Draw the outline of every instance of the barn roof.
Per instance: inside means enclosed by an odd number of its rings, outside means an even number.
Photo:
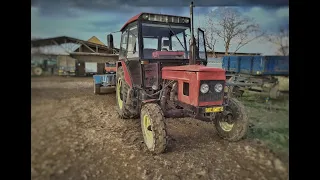
[[[71,43],[82,45],[94,50],[97,48],[100,50],[103,50],[110,51],[111,54],[114,51],[100,41],[99,39],[94,36],[87,41],[71,37],[65,36],[58,36],[60,37],[55,37],[43,39],[39,39],[31,40],[31,47],[41,47],[46,46],[59,45]],[[119,51],[119,49],[115,48],[114,49],[114,50]]]

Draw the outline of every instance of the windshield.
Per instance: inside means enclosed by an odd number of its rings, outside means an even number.
[[[153,24],[143,23],[142,26],[143,48],[143,58],[150,59],[173,59],[171,58],[178,59],[187,59],[188,55],[187,52],[189,48],[188,40],[189,36],[185,36],[189,30],[190,32],[189,27],[183,26],[179,26],[167,24],[163,25],[164,24]]]

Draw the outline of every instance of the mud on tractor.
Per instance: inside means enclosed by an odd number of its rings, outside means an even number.
[[[168,143],[165,118],[170,118],[191,117],[196,119],[214,123],[219,136],[230,141],[237,141],[241,139],[246,135],[248,126],[248,117],[241,102],[229,97],[227,92],[225,92],[226,82],[225,70],[205,66],[207,60],[205,47],[204,32],[198,28],[197,35],[197,42],[194,37],[193,18],[193,3],[190,4],[190,12],[191,18],[187,17],[174,16],[161,14],[141,13],[131,18],[121,29],[121,37],[119,59],[117,63],[116,80],[116,92],[117,108],[119,116],[123,119],[137,118],[140,116],[142,132],[146,146],[151,153],[156,154],[164,152]],[[109,33],[108,38],[108,45],[113,47],[113,37]],[[191,43],[189,47],[189,38],[191,38]],[[187,35],[188,30],[192,35]]]

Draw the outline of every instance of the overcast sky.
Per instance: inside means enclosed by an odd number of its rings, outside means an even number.
[[[31,32],[33,37],[38,37],[45,38],[59,36],[68,36],[86,40],[93,36],[97,37],[106,44],[106,37],[107,33],[117,31],[121,28],[124,23],[133,16],[141,12],[159,13],[185,16],[189,16],[189,10],[188,6],[190,2],[183,0],[163,0],[159,1],[137,0],[93,0],[89,1],[83,0],[31,0]],[[219,6],[224,6],[237,5],[244,14],[255,19],[256,22],[265,30],[270,31],[274,31],[280,26],[285,25],[289,23],[289,13],[288,0],[194,0],[195,5],[198,6],[194,9],[195,19],[195,27],[199,27],[199,22],[203,24],[205,15],[211,10]],[[276,47],[269,43],[256,41],[242,48],[239,52],[259,52],[268,55],[274,54]],[[120,33],[115,33],[114,38],[116,46],[119,46]],[[224,51],[223,45],[220,42],[217,46],[217,51]]]

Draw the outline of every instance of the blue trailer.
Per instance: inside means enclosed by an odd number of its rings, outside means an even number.
[[[289,56],[224,56],[222,62],[222,67],[226,72],[227,79],[229,84],[232,84],[232,91],[235,96],[241,96],[245,90],[255,91],[268,93],[270,97],[275,99],[289,91]]]
[[[94,84],[94,94],[103,94],[115,92],[116,80],[116,74],[114,73],[109,73],[111,74],[95,75],[93,76]]]

